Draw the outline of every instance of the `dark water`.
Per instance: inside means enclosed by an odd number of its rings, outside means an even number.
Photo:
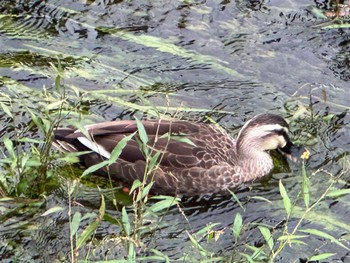
[[[44,90],[52,91],[57,73],[52,67],[59,57],[64,70],[63,82],[69,94],[80,93],[71,100],[83,100],[86,122],[132,118],[133,114],[144,115],[139,107],[153,105],[163,111],[188,119],[205,120],[210,117],[234,135],[245,121],[259,112],[274,112],[290,118],[294,139],[309,145],[312,156],[308,163],[311,186],[311,203],[315,201],[336,178],[333,189],[348,189],[350,176],[348,171],[350,144],[349,116],[350,98],[348,94],[350,75],[349,56],[350,46],[348,29],[324,29],[320,24],[326,21],[311,14],[312,7],[329,8],[329,2],[314,1],[70,1],[0,1],[0,99],[5,102],[11,96],[13,111],[17,118],[17,130],[27,126],[29,121],[27,107],[36,111],[49,103]],[[187,231],[192,234],[211,223],[221,223],[214,229],[222,232],[217,241],[204,239],[201,243],[206,250],[228,258],[238,252],[251,253],[244,244],[260,246],[264,241],[256,225],[265,224],[275,228],[276,237],[286,217],[277,184],[281,178],[292,200],[296,200],[301,187],[300,164],[291,164],[290,169],[276,171],[267,182],[254,184],[251,189],[236,193],[244,205],[245,211],[231,198],[214,197],[201,200],[184,200],[181,210],[173,208],[164,217],[159,228],[151,236],[145,235],[144,242],[147,246],[158,250],[174,260],[188,253],[188,261],[203,260],[197,250],[191,246]],[[48,195],[46,199],[27,204],[20,201],[1,201],[0,215],[6,215],[0,222],[0,254],[4,263],[16,258],[18,262],[68,261],[70,248],[67,198],[66,191],[63,187]],[[318,204],[305,218],[300,228],[313,228],[329,233],[349,248],[350,236],[349,194],[338,198],[327,198]],[[310,236],[304,241],[307,245],[287,245],[278,257],[278,262],[299,262],[299,259],[326,252],[335,253],[328,262],[350,262],[348,250],[321,237]],[[126,252],[117,237],[121,229],[104,221],[95,236],[103,242],[95,246],[88,258],[92,260],[123,258]],[[100,200],[97,190],[85,186],[78,199],[85,207],[73,207],[73,213],[79,210],[82,214],[97,213]],[[237,211],[242,215],[246,226],[238,243],[234,243],[231,227]],[[15,137],[16,130],[6,114],[0,110],[0,136]],[[288,223],[289,229],[293,229],[302,214],[303,201],[300,197],[296,203],[295,214]],[[54,206],[65,207],[64,211],[44,217],[39,216],[45,211]],[[78,257],[82,259],[88,254],[88,248],[83,248]],[[38,136],[28,130],[24,135],[34,138]],[[88,225],[93,219],[87,219],[81,227]],[[113,214],[120,215],[113,210],[108,211]]]

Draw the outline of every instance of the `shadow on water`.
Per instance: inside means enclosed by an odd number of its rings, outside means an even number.
[[[287,117],[290,122],[294,140],[308,146],[311,156],[307,166],[311,188],[310,197],[312,205],[332,184],[332,190],[348,190],[350,178],[349,167],[350,137],[349,96],[348,29],[327,29],[321,26],[326,21],[313,15],[311,5],[324,9],[330,9],[330,1],[159,1],[28,1],[0,1],[0,102],[10,106],[15,121],[0,107],[0,137],[40,139],[28,110],[39,113],[45,108],[54,109],[54,101],[49,95],[54,89],[59,57],[63,72],[63,83],[67,88],[67,104],[79,105],[67,119],[75,120],[83,118],[85,122],[122,119],[130,119],[134,116],[153,118],[155,114],[140,107],[157,106],[160,112],[185,119],[216,122],[234,135],[246,120],[258,113],[273,112]],[[185,262],[204,260],[203,252],[191,240],[190,235],[199,238],[201,247],[216,256],[222,256],[233,263],[239,253],[253,254],[247,245],[262,248],[267,245],[258,226],[267,226],[276,240],[286,225],[290,231],[300,223],[299,229],[316,229],[331,234],[334,240],[321,236],[309,235],[299,243],[285,246],[275,262],[304,262],[309,256],[332,252],[328,262],[350,262],[349,206],[350,195],[329,196],[320,201],[311,212],[304,215],[305,208],[301,194],[302,180],[300,164],[286,163],[277,158],[277,169],[264,182],[258,182],[234,192],[240,203],[232,196],[217,196],[197,198],[184,198],[179,206],[172,207],[158,221],[149,223],[154,229],[144,233],[138,252],[141,256],[154,248],[172,259],[178,259],[186,255]],[[41,199],[0,199],[0,262],[38,262],[69,261],[71,256],[70,217],[79,211],[84,218],[78,227],[81,231],[95,220],[101,201],[98,183],[80,183],[71,201],[66,188],[72,181],[60,173],[60,186]],[[128,253],[121,237],[126,235],[120,225],[104,220],[97,228],[93,241],[80,249],[77,258],[93,260],[124,259]],[[293,204],[293,213],[288,219],[279,189],[280,178]],[[236,242],[231,231],[237,213],[243,217],[243,227],[239,238]],[[107,213],[119,221],[122,212],[115,210],[112,200],[107,198]],[[216,223],[210,235],[196,235],[202,228]],[[64,209],[44,216],[44,212],[55,206]],[[130,200],[124,196],[122,205],[127,205],[131,215]],[[23,142],[22,149],[30,151],[29,145]],[[5,175],[9,171],[0,166],[0,173]],[[73,199],[74,205],[68,206]]]

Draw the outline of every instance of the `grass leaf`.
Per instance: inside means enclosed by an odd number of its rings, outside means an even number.
[[[178,142],[182,142],[190,145],[196,147],[196,145],[188,138],[184,136],[176,135],[170,135],[170,139],[178,141]]]
[[[151,173],[154,168],[155,168],[158,163],[159,157],[162,153],[159,151],[157,152],[150,158],[148,166],[148,173]]]
[[[71,223],[71,231],[70,235],[73,236],[78,232],[76,231],[80,228],[79,227],[81,220],[81,214],[80,212],[76,212],[73,217]]]
[[[272,202],[266,198],[261,196],[251,196],[250,199],[257,200],[265,201],[266,202],[272,204]]]
[[[109,163],[111,164],[115,162],[116,162],[120,155],[123,150],[127,144],[133,137],[136,133],[137,132],[135,132],[131,134],[127,136],[126,136],[118,142],[118,143],[114,149],[113,149],[109,158]]]
[[[129,236],[131,233],[131,228],[128,215],[127,214],[126,209],[124,206],[122,209],[122,220],[123,228],[127,236]]]
[[[350,194],[350,189],[339,189],[341,190],[336,190],[328,192],[326,195],[326,197],[331,197],[333,198],[345,195]]]
[[[265,227],[261,226],[258,227],[266,242],[271,251],[273,251],[273,249],[274,243],[273,238],[269,229]]]
[[[89,174],[93,173],[101,168],[109,165],[109,160],[107,160],[96,164],[92,166],[91,166],[85,170],[84,171],[81,176],[82,177],[83,177]]]
[[[243,219],[242,221],[242,215],[241,217],[240,213],[237,213],[235,217],[233,226],[232,231],[233,229],[233,235],[235,239],[235,242],[237,242],[239,236],[241,231]]]
[[[142,198],[143,198],[149,194],[150,190],[154,183],[155,182],[150,182],[150,183],[146,185],[142,191],[141,199]]]
[[[143,124],[139,119],[135,117],[136,122],[138,130],[138,133],[142,143],[145,145],[147,145],[148,141],[148,136],[145,129]]]
[[[17,159],[15,151],[13,147],[13,143],[12,142],[8,137],[4,137],[3,140],[3,142],[7,150],[13,159]]]
[[[176,200],[177,199],[171,198],[167,199],[166,199],[159,201],[152,205],[149,209],[153,212],[155,213],[163,210],[175,205],[177,203]]]
[[[298,231],[300,231],[306,233],[307,233],[321,237],[327,239],[331,241],[348,250],[350,250],[350,248],[349,248],[343,244],[338,240],[329,234],[316,229],[302,229]]]
[[[53,213],[59,212],[64,210],[64,208],[59,206],[54,206],[56,207],[53,207],[44,212],[41,216],[46,216]]]
[[[229,193],[230,193],[232,197],[238,204],[243,210],[244,212],[245,210],[245,209],[243,205],[238,198],[234,192],[229,189],[227,189]]]
[[[309,258],[309,262],[313,261],[317,261],[326,259],[337,254],[338,253],[324,253],[322,254],[316,255]]]
[[[101,195],[101,205],[99,211],[99,213],[95,221],[88,226],[82,233],[77,240],[76,249],[78,250],[93,234],[96,230],[102,220],[104,216],[105,210],[105,202],[104,197],[105,196]]]
[[[13,118],[12,112],[11,111],[9,107],[5,104],[1,102],[0,101],[0,105],[4,112],[11,118]]]
[[[280,180],[279,183],[279,188],[281,196],[282,196],[284,207],[286,211],[288,217],[290,216],[292,207],[290,199],[286,191],[284,186],[283,185],[282,180]]]
[[[133,183],[133,184],[129,192],[131,194],[133,191],[141,186],[142,186],[142,182],[140,180],[136,179]]]

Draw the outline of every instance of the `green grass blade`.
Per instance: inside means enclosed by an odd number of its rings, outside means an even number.
[[[239,236],[241,231],[242,227],[243,220],[241,215],[239,214],[241,213],[237,213],[235,217],[233,226],[232,231],[233,229],[233,235],[235,239],[235,242],[237,242]]]
[[[64,207],[58,206],[54,206],[56,207],[53,207],[44,212],[41,216],[46,216],[53,213],[59,212],[64,210]]]
[[[143,198],[149,194],[150,190],[153,185],[153,182],[150,182],[150,183],[146,185],[142,191],[141,198]]]
[[[73,217],[71,223],[71,236],[74,236],[77,232],[78,228],[79,230],[79,225],[81,221],[81,214],[80,212],[76,212]]]
[[[123,207],[122,210],[122,220],[123,228],[127,236],[129,236],[131,233],[131,228],[128,215],[127,214],[125,207]]]
[[[272,204],[272,202],[266,198],[261,196],[251,196],[250,199],[255,200],[259,200],[264,201],[270,204]]]
[[[337,254],[338,253],[324,253],[322,254],[316,255],[309,258],[309,262],[313,261],[317,261],[326,259]]]
[[[101,195],[101,205],[99,211],[99,213],[95,221],[88,226],[82,233],[77,240],[76,249],[78,250],[93,234],[96,230],[102,220],[104,216],[105,210],[105,202],[104,197],[105,196]]]
[[[279,188],[281,196],[282,196],[284,207],[286,211],[288,217],[290,216],[292,207],[291,202],[286,190],[285,191],[285,187],[284,187],[281,179],[279,182]]]
[[[196,146],[190,139],[185,137],[185,134],[184,136],[178,135],[170,135],[170,137],[168,133],[163,135],[160,138],[168,137],[169,139],[170,141],[170,139],[185,143],[196,147]]]
[[[251,256],[244,253],[239,253],[240,255],[244,257],[247,261],[246,262],[253,263],[257,262],[256,261],[255,262]]]
[[[345,195],[350,194],[350,189],[339,189],[341,190],[336,190],[328,192],[326,195],[326,197],[336,198],[337,197]]]
[[[132,192],[136,190],[134,189],[140,188],[138,187],[142,186],[142,182],[139,180],[137,179],[134,181],[129,193],[131,193],[129,194],[134,193]]]
[[[232,197],[238,204],[243,210],[244,212],[245,210],[245,209],[243,205],[238,198],[234,192],[229,189],[227,189],[231,195]]]
[[[13,159],[17,159],[16,156],[15,150],[14,150],[12,141],[7,137],[4,137],[3,140],[3,142],[6,148],[10,155]]]
[[[146,145],[148,142],[148,136],[145,129],[143,124],[142,123],[139,119],[135,117],[136,122],[138,130],[138,133],[140,138],[142,142],[142,143]]]
[[[118,143],[111,153],[110,157],[109,158],[109,163],[111,164],[115,162],[119,157],[121,153],[129,141],[133,138],[136,133],[137,132],[135,132],[131,134],[127,136],[126,136],[121,140]]]
[[[5,104],[1,102],[0,101],[0,105],[4,112],[11,118],[13,118],[12,112],[11,111],[9,107]]]
[[[155,213],[161,211],[165,209],[167,209],[172,206],[176,205],[176,199],[172,198],[168,198],[157,202],[149,208],[151,211]]]
[[[148,166],[148,171],[149,173],[152,172],[153,169],[156,168],[157,164],[158,166],[158,161],[161,154],[163,154],[159,151],[160,152],[157,152],[150,158]]]
[[[265,227],[261,226],[258,227],[266,242],[271,251],[273,251],[274,243],[273,238],[269,229]]]
[[[89,174],[93,173],[101,168],[109,165],[109,160],[105,160],[107,161],[104,161],[95,165],[91,166],[88,168],[82,173],[81,177],[83,177]]]
[[[350,250],[350,248],[349,248],[343,244],[338,240],[329,234],[316,229],[302,229],[298,231],[300,231],[306,233],[307,233],[321,237],[327,239],[331,241],[348,250]]]

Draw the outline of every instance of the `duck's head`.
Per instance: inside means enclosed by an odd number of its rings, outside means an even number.
[[[277,115],[271,114],[261,114],[256,116],[244,124],[238,135],[237,142],[237,152],[240,154],[244,154],[247,152],[255,151],[264,152],[270,150],[278,149],[289,157],[294,160],[301,157],[302,153],[305,151],[304,147],[297,146],[292,143],[288,135],[289,131],[289,127],[286,121],[281,117]]]

